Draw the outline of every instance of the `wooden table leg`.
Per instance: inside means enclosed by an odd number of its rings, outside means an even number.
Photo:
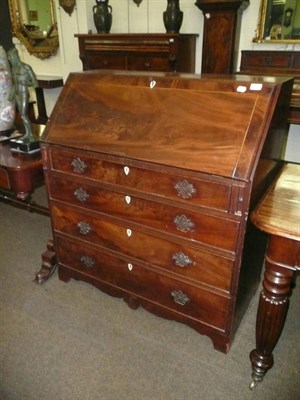
[[[297,256],[299,253],[299,242],[277,236],[271,236],[266,255],[265,262],[265,271],[263,283],[263,288],[260,297],[257,315],[256,328],[256,347],[250,354],[250,359],[252,363],[252,381],[249,389],[253,389],[263,378],[266,373],[273,365],[273,351],[280,337],[285,321],[288,309],[290,296],[292,292],[296,271]]]
[[[42,255],[42,266],[39,272],[36,273],[35,276],[34,282],[38,284],[42,284],[50,278],[53,274],[56,268],[57,263],[56,258],[56,254],[54,249],[53,242],[52,240],[49,240],[47,244],[47,251],[45,251]]]

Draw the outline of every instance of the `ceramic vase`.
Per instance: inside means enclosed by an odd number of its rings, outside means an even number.
[[[4,48],[0,45],[0,135],[5,135],[11,132],[15,119],[16,108],[15,107],[15,102],[13,98],[13,84],[11,74],[10,65]]]
[[[109,33],[111,28],[112,22],[112,7],[108,4],[108,0],[96,0],[96,4],[97,5],[93,6],[93,11],[94,23],[97,30],[97,33]]]
[[[179,33],[179,31],[181,27],[183,19],[183,13],[180,9],[179,2],[179,0],[168,0],[167,8],[165,12],[163,12],[163,20],[166,30],[167,33]]]

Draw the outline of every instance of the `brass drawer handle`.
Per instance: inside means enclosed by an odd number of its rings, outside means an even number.
[[[74,158],[71,164],[71,165],[73,168],[73,172],[80,174],[84,173],[86,171],[87,167],[87,166],[83,160],[82,160],[78,157],[79,158]]]
[[[144,65],[146,68],[150,68],[151,67],[151,63],[149,62],[145,62]]]
[[[90,256],[84,255],[82,256],[81,256],[80,260],[83,265],[88,268],[92,268],[95,264],[95,262]]]
[[[83,221],[79,221],[77,224],[77,226],[79,230],[80,234],[85,235],[87,235],[91,233],[92,229],[91,227],[87,222]]]
[[[179,305],[183,306],[190,302],[190,301],[189,297],[180,290],[175,290],[171,292],[171,295],[175,303],[179,304]]]
[[[184,215],[178,215],[174,218],[174,222],[176,226],[177,230],[184,232],[188,232],[194,230],[195,226],[195,224],[188,218]]]
[[[84,189],[80,188],[76,188],[74,192],[74,196],[81,202],[85,202],[88,199],[89,195]]]
[[[187,199],[192,198],[197,192],[193,185],[190,183],[185,179],[181,181],[178,181],[174,186],[175,190],[176,189],[178,196],[183,197],[181,198]]]
[[[172,259],[175,263],[175,265],[180,267],[183,268],[187,267],[188,266],[193,263],[191,259],[181,251],[177,253],[175,253],[173,254]]]

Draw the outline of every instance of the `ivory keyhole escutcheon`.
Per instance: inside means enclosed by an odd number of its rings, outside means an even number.
[[[132,233],[131,229],[127,229],[126,232],[128,237],[131,237]]]
[[[128,263],[128,267],[129,271],[132,271],[133,267],[134,266],[130,263]]]
[[[131,197],[127,195],[126,197],[125,195],[125,200],[127,204],[130,204],[131,200]]]

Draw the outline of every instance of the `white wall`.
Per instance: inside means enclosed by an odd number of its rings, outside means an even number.
[[[79,58],[78,43],[73,34],[80,33],[86,33],[90,30],[96,33],[93,17],[93,8],[97,2],[93,0],[77,0],[75,9],[70,17],[59,5],[58,0],[55,0],[60,42],[60,47],[56,55],[43,61],[29,55],[23,45],[16,43],[21,59],[32,66],[37,75],[49,75],[62,76],[65,81],[71,71],[82,71],[82,64]],[[132,0],[108,0],[113,9],[113,20],[111,33],[130,33],[139,32],[143,33],[160,32],[165,32],[162,15],[166,8],[167,0],[143,0],[138,8]],[[251,0],[249,5],[242,15],[242,21],[238,65],[240,61],[241,50],[262,50],[266,49],[277,50],[300,50],[300,45],[272,44],[258,44],[252,42],[257,27],[260,4],[260,0]],[[196,73],[201,73],[202,36],[203,28],[203,14],[195,4],[195,0],[180,0],[180,8],[185,13],[180,33],[196,33],[200,35],[197,42]],[[300,163],[300,126],[292,124],[289,136],[286,154],[286,160]],[[51,89],[45,92],[48,115],[52,110],[61,89]]]

